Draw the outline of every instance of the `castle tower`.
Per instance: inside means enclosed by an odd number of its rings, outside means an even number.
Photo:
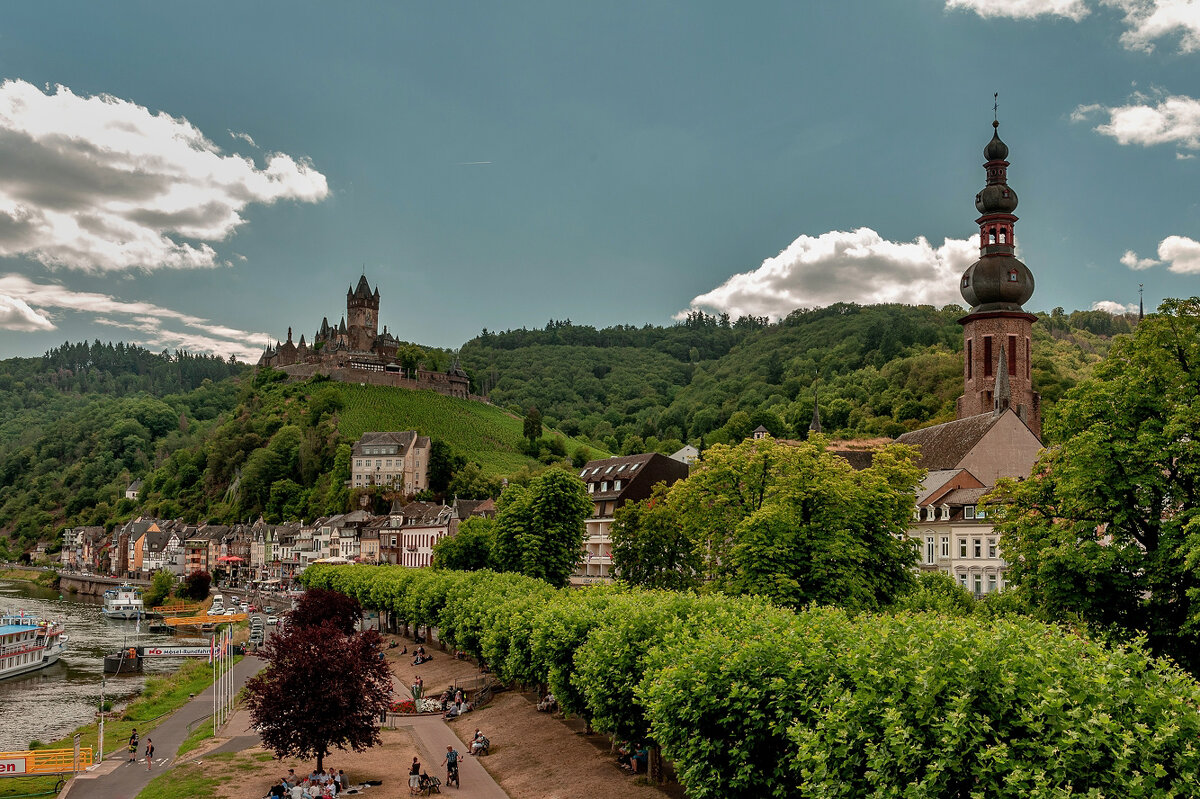
[[[964,330],[964,393],[957,401],[957,417],[961,418],[987,413],[999,413],[1010,406],[1037,436],[1041,433],[1040,395],[1033,390],[1030,365],[1032,324],[1037,318],[1021,307],[1034,293],[1034,280],[1031,272],[1015,255],[1014,227],[1018,218],[1014,214],[1018,201],[1016,193],[1007,185],[1008,148],[998,137],[998,121],[993,121],[993,138],[985,148],[986,185],[976,197],[975,204],[981,215],[976,221],[980,228],[980,258],[965,271],[961,279],[960,292],[972,310],[959,321]]]
[[[378,336],[378,312],[380,301],[378,287],[373,294],[364,274],[355,289],[349,290],[347,294],[348,344],[352,350],[369,351]]]

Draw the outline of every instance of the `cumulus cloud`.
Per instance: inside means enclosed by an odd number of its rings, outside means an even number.
[[[1154,50],[1156,41],[1162,38],[1179,36],[1179,51],[1186,53],[1200,49],[1200,4],[1192,0],[1104,0],[1105,5],[1115,7],[1123,11],[1126,30],[1121,37],[1121,41],[1128,49],[1150,52]]]
[[[125,301],[103,293],[75,291],[57,283],[38,283],[20,274],[0,275],[0,328],[30,331],[56,328],[48,319],[48,312],[89,314],[95,322],[136,332],[141,336],[129,340],[153,350],[182,348],[192,352],[217,354],[223,357],[234,356],[241,360],[256,360],[262,349],[271,339],[267,334],[250,332],[215,323],[210,320],[141,301]],[[4,324],[9,316],[4,310],[10,306],[24,309],[33,326],[19,327]]]
[[[27,332],[55,329],[55,325],[47,318],[33,309],[21,299],[0,294],[0,329]]]
[[[1094,128],[1097,132],[1112,138],[1122,145],[1134,144],[1148,147],[1165,144],[1200,150],[1200,100],[1182,95],[1171,95],[1155,99],[1139,93],[1134,95],[1127,105],[1109,107],[1096,104],[1078,106],[1072,114],[1072,121],[1090,121],[1096,115],[1106,116],[1108,120]]]
[[[1062,17],[1078,21],[1088,14],[1089,10],[1083,0],[947,0],[946,7],[951,9],[956,8],[973,11],[982,17],[1002,17],[1024,19],[1042,16],[1053,16]]]
[[[1138,271],[1148,269],[1161,263],[1162,262],[1149,258],[1140,258],[1133,250],[1129,250],[1124,253],[1120,259],[1120,263],[1133,270]]]
[[[690,308],[723,311],[734,317],[749,315],[781,318],[797,308],[824,306],[835,302],[931,304],[937,306],[962,302],[957,288],[960,275],[979,256],[977,241],[946,239],[942,246],[934,248],[923,236],[911,242],[888,242],[872,229],[864,227],[851,231],[831,231],[815,237],[802,235],[776,257],[765,260],[757,270],[734,275],[718,287],[691,300]]]
[[[1122,304],[1118,302],[1109,300],[1105,300],[1092,303],[1091,310],[1103,311],[1113,315],[1123,315],[1129,313],[1134,313],[1138,311],[1138,306],[1135,304]]]
[[[1132,251],[1127,251],[1120,260],[1123,265],[1135,270],[1143,270],[1159,265],[1166,264],[1169,271],[1181,274],[1200,274],[1200,242],[1184,236],[1174,235],[1162,240],[1157,249],[1158,259],[1140,258]]]
[[[185,118],[174,117],[110,95],[83,97],[60,85],[49,94],[24,81],[10,79],[0,84],[0,230],[0,256],[26,255],[46,265],[97,273],[128,269],[211,268],[222,263],[211,243],[226,240],[244,221],[242,211],[252,203],[270,204],[282,200],[317,202],[328,195],[327,179],[307,161],[279,153],[266,154],[263,167],[241,155],[225,154]]]

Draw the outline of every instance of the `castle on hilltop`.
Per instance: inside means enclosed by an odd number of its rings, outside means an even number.
[[[436,391],[447,396],[466,398],[470,396],[469,379],[456,360],[446,372],[404,368],[396,359],[401,342],[384,328],[381,334],[378,329],[380,298],[378,287],[372,291],[364,274],[355,288],[349,289],[346,298],[346,313],[337,326],[330,325],[326,316],[309,345],[302,333],[298,343],[294,343],[290,326],[286,342],[266,347],[257,366],[279,369],[295,379],[305,379],[320,373],[343,382],[357,382]]]

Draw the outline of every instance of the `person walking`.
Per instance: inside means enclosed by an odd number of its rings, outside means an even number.
[[[135,762],[139,743],[139,738],[136,728],[134,728],[131,733],[128,744],[129,762]]]
[[[154,745],[151,738],[147,737],[146,741],[145,754],[147,770],[151,770],[153,761]]]
[[[409,775],[409,780],[410,794],[415,795],[419,793],[420,787],[420,782],[421,766],[418,758],[414,756],[411,765]]]

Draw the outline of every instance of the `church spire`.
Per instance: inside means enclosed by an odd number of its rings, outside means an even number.
[[[1011,406],[1011,391],[1005,347],[1002,343],[1000,346],[995,387],[994,406],[994,415],[999,416]]]
[[[814,383],[814,402],[813,417],[809,429],[809,433],[822,433],[823,431],[819,415],[819,410],[818,399],[816,389]]]

